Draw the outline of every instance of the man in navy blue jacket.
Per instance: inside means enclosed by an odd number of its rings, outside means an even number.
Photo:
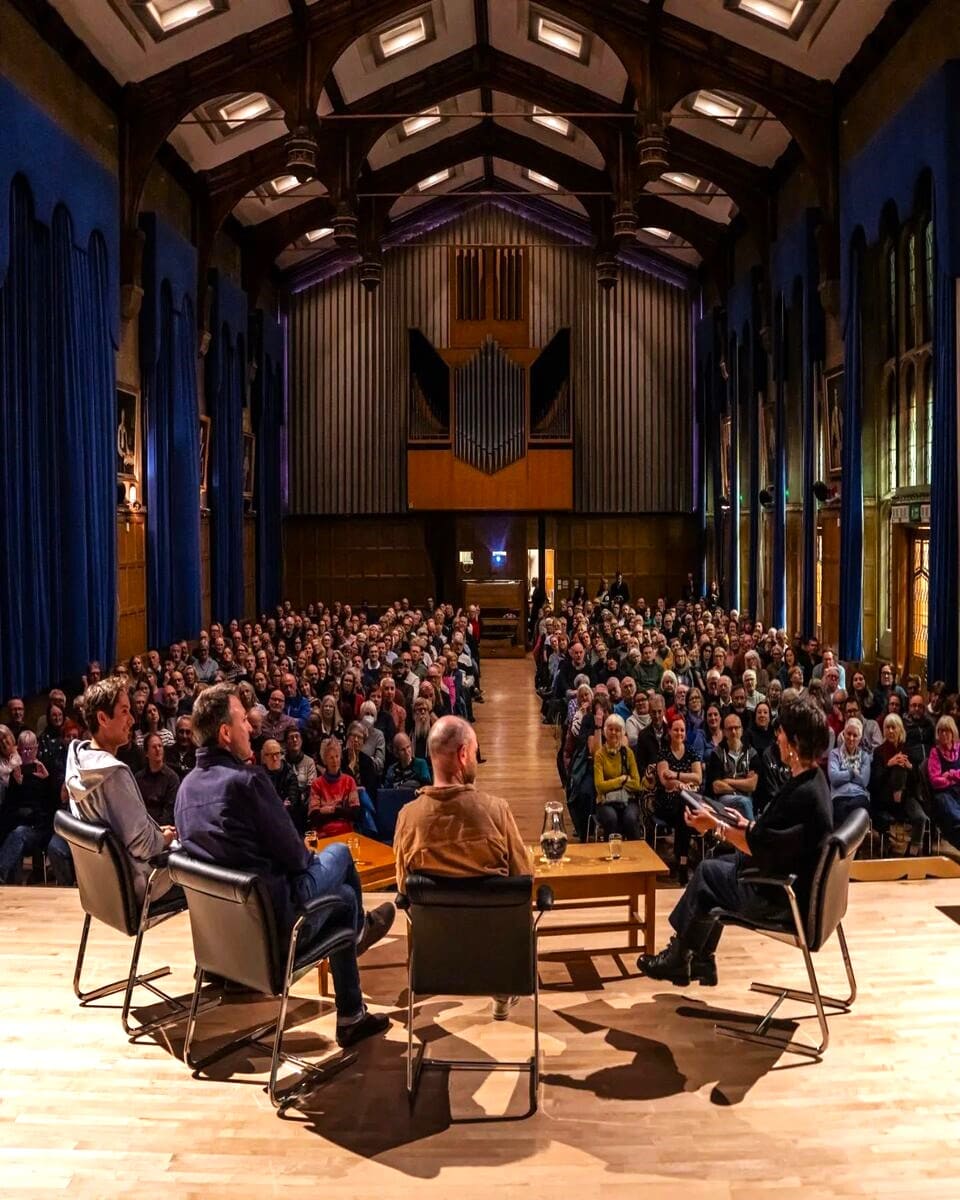
[[[316,855],[307,850],[265,770],[249,766],[250,733],[243,706],[233,685],[219,684],[202,691],[195,702],[192,717],[194,738],[199,746],[196,765],[179,787],[175,809],[176,833],[185,851],[198,859],[228,868],[257,872],[263,878],[272,899],[279,929],[285,936],[293,926],[297,905],[319,895],[338,895],[357,927],[357,947],[335,953],[330,960],[336,995],[338,1044],[348,1046],[387,1029],[389,1019],[365,1011],[356,958],[388,932],[395,915],[395,906],[389,902],[364,915],[359,879],[347,846],[338,842]],[[308,919],[300,934],[301,945],[306,946],[329,918],[329,912]]]

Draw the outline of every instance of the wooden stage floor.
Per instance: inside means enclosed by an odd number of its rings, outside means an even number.
[[[960,879],[854,884],[846,926],[861,993],[852,1013],[834,1018],[826,1058],[815,1064],[715,1037],[712,1025],[721,1012],[760,1012],[763,998],[746,991],[752,978],[801,985],[802,964],[795,950],[732,930],[720,945],[720,987],[682,991],[636,976],[633,954],[585,953],[587,938],[544,943],[541,1111],[527,1120],[469,1123],[471,1118],[525,1110],[525,1082],[510,1073],[427,1074],[412,1115],[403,1091],[403,928],[364,958],[363,983],[372,1008],[398,1014],[389,1036],[361,1047],[359,1063],[279,1120],[262,1089],[269,1062],[257,1051],[221,1062],[210,1079],[194,1080],[180,1059],[180,1032],[130,1045],[121,1031],[116,997],[78,1009],[70,986],[81,917],[76,892],[35,887],[0,889],[0,1193],[6,1196],[162,1197],[166,1200],[295,1196],[476,1198],[557,1195],[765,1200],[769,1197],[955,1197],[960,1196],[957,989],[960,982]],[[527,662],[502,660],[484,666],[488,704],[478,710],[485,787],[515,797],[524,833],[537,834],[542,801],[553,788],[553,738],[538,723]],[[417,1023],[438,1056],[525,1057],[529,1052],[530,1001],[520,1002],[507,1023],[491,1023],[488,1001],[426,1000]],[[328,1048],[334,1021],[311,976],[299,983],[291,1007],[290,1050],[310,1056]],[[187,918],[168,922],[147,936],[143,968],[171,964],[170,990],[184,995],[191,986],[192,960]],[[95,926],[87,959],[88,986],[124,973],[132,943]],[[264,1000],[235,998],[205,1020],[210,1040],[262,1024],[274,1010]],[[817,958],[823,990],[835,994],[844,976],[833,942]],[[675,893],[665,889],[658,895],[659,942]],[[813,1022],[804,1018],[798,1033],[814,1036]]]

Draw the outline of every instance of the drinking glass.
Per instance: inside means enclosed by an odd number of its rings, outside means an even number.
[[[608,838],[609,856],[611,860],[620,860],[622,853],[622,835],[619,833],[611,833]]]
[[[359,859],[360,849],[360,840],[358,835],[349,835],[345,840],[355,864]]]

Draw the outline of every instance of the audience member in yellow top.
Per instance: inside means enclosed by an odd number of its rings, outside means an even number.
[[[637,840],[643,838],[643,823],[639,805],[640,779],[635,757],[625,738],[625,722],[615,713],[607,717],[603,727],[604,743],[594,754],[594,780],[597,796],[596,818],[604,838],[613,833],[620,833],[626,840]]]

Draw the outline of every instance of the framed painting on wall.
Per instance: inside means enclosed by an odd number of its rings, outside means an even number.
[[[199,419],[199,475],[201,491],[206,491],[208,487],[208,479],[211,419],[209,416],[201,415]]]
[[[827,469],[830,476],[836,476],[841,473],[842,465],[843,430],[843,393],[844,375],[843,368],[824,374],[824,396],[823,415],[825,439],[825,454]]]
[[[139,463],[139,395],[134,391],[118,387],[117,392],[116,459],[118,480],[138,482],[139,477],[138,467]]]
[[[254,491],[255,453],[255,435],[250,433],[243,433],[242,487],[242,495],[245,500],[252,500]]]
[[[732,418],[728,416],[723,418],[721,428],[720,463],[721,489],[722,494],[729,499],[731,492],[731,454],[732,432]]]

